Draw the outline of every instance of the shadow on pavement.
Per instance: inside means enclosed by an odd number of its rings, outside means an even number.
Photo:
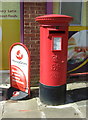
[[[66,103],[71,103],[79,101],[86,100],[88,99],[88,87],[84,88],[76,89],[72,90],[68,90],[66,96]]]
[[[31,90],[31,98],[38,97],[39,97],[39,89],[38,88],[36,89]]]
[[[88,98],[88,93],[87,95],[88,91],[88,87],[84,88],[76,89],[72,90],[68,90],[66,93],[66,104],[71,103],[77,102],[78,101],[87,100]],[[39,89],[35,89],[31,91],[31,98],[38,97],[39,97]]]
[[[78,101],[87,100],[88,98],[88,93],[87,95],[88,91],[88,87],[84,88],[76,89],[72,90],[68,90],[66,93],[66,104],[71,103],[77,102]],[[0,89],[0,101],[5,100],[6,100],[7,93],[7,89]],[[31,90],[31,97],[30,100],[32,98],[39,97],[39,89],[38,88],[36,89]]]

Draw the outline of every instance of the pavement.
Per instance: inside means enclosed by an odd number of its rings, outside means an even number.
[[[10,100],[6,100],[6,95],[7,89],[8,89],[10,85],[8,79],[9,81],[9,77],[6,76],[6,79],[5,76],[0,86],[0,120],[19,120],[25,118],[24,120],[26,119],[26,118],[30,120],[35,118],[47,120],[48,118],[52,119],[57,118],[61,120],[61,119],[65,119],[76,120],[74,119],[81,120],[88,120],[88,97],[87,92],[88,88],[87,86],[88,82],[83,81],[71,83],[67,84],[67,90],[66,99],[66,103],[63,105],[51,106],[53,105],[48,105],[41,103],[40,99],[39,98],[39,87],[31,87],[31,94],[32,94],[30,99],[26,100],[14,101]]]

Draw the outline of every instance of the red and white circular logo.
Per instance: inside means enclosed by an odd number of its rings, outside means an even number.
[[[13,97],[15,97],[19,95],[19,91],[14,91],[13,93]]]
[[[23,58],[23,55],[20,51],[19,49],[16,54],[16,58],[20,60]]]

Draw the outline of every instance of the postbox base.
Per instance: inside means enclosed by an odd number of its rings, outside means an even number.
[[[45,103],[43,104],[52,105],[58,105],[65,104],[66,98],[66,84],[65,84],[61,86],[47,86],[40,83],[39,97],[40,97],[41,102]]]

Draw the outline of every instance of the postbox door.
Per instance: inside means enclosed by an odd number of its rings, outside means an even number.
[[[62,85],[66,83],[66,73],[65,75],[67,68],[67,64],[66,66],[67,58],[67,43],[68,45],[67,35],[65,34],[52,34],[51,41],[51,52],[52,50],[51,55],[51,84]],[[55,82],[56,80],[56,84]]]
[[[45,85],[52,86],[57,86],[66,84],[66,75],[67,65],[66,67],[67,59],[67,46],[68,40],[67,31],[64,27],[64,30],[60,31],[59,31],[55,29],[49,28],[49,29],[42,27],[41,28],[40,30],[41,34],[40,39],[41,37],[40,45],[41,43],[40,50],[40,67],[41,65],[40,70],[40,82]]]

